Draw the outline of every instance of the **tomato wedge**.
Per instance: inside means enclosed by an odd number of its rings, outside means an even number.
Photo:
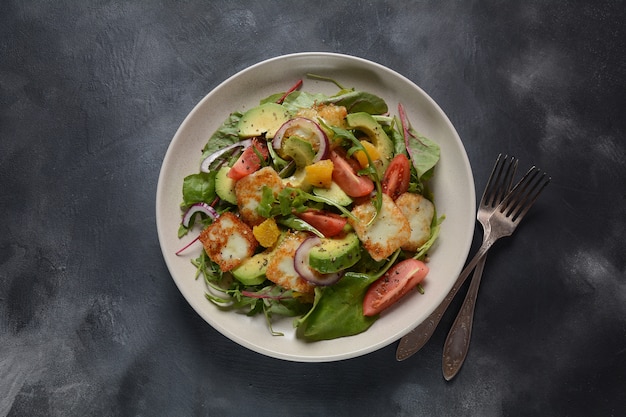
[[[392,267],[380,278],[372,284],[371,284],[366,293],[363,302],[363,314],[366,316],[374,316],[389,307],[421,282],[427,274],[429,269],[423,262],[412,258],[410,258],[400,262]]]
[[[394,201],[402,194],[408,190],[410,181],[410,160],[403,154],[397,154],[390,163],[381,182],[382,189],[383,193],[389,195]]]
[[[347,222],[347,219],[335,213],[319,210],[314,210],[312,209],[296,214],[299,218],[303,220],[319,231],[326,237],[332,237],[337,235],[342,232]]]
[[[371,193],[374,189],[374,182],[368,177],[364,176],[360,176],[356,173],[359,168],[358,162],[340,155],[335,151],[331,151],[330,158],[334,165],[332,176],[332,178],[347,195],[351,197],[362,197]],[[356,164],[356,168],[352,166]]]
[[[238,159],[229,171],[227,175],[230,178],[234,180],[238,180],[260,169],[261,165],[261,161],[258,154],[262,155],[264,160],[268,159],[269,152],[267,148],[267,144],[255,138],[252,142],[251,146],[245,149]]]

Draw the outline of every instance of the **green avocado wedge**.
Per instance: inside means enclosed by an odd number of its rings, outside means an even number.
[[[353,113],[347,115],[346,120],[350,129],[358,130],[365,134],[376,148],[380,154],[381,165],[376,167],[381,178],[394,155],[394,146],[392,141],[384,131],[382,127],[370,114],[363,112]]]
[[[286,122],[291,118],[290,113],[285,107],[276,103],[269,102],[260,105],[245,112],[240,119],[237,126],[237,131],[240,138],[247,138],[260,136],[264,134],[266,138],[273,138],[277,130]]]
[[[222,199],[234,205],[238,204],[235,192],[235,185],[236,181],[228,177],[228,173],[231,168],[227,166],[222,166],[217,172],[215,180],[215,184],[216,194]]]
[[[321,243],[312,248],[309,254],[309,265],[314,269],[323,274],[334,273],[344,270],[356,264],[361,258],[361,247],[359,239],[356,233],[348,233],[340,238],[325,238],[321,239]]]
[[[266,272],[271,254],[270,250],[263,252],[246,259],[238,266],[231,271],[232,275],[240,282],[245,285],[251,286],[263,283],[266,279]]]

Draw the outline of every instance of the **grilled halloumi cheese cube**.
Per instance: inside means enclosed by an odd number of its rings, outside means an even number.
[[[410,251],[417,251],[430,237],[430,228],[434,214],[434,207],[433,203],[421,195],[407,192],[399,196],[395,202],[398,207],[408,220],[410,225],[411,232],[409,241],[402,245],[402,249]]]
[[[305,294],[312,294],[314,290],[314,285],[310,283],[299,275],[295,270],[294,263],[295,253],[300,245],[308,236],[305,232],[288,232],[273,251],[266,272],[266,276],[269,280],[286,289],[295,291]]]
[[[261,224],[266,219],[258,214],[257,210],[262,198],[262,192],[264,185],[269,187],[273,190],[275,197],[284,187],[283,182],[274,169],[270,167],[265,167],[238,180],[235,185],[235,193],[240,214],[242,218],[248,225],[253,226]]]
[[[364,247],[375,261],[379,261],[388,257],[409,241],[411,232],[409,222],[391,198],[387,194],[382,194],[382,206],[380,212],[372,224],[368,224],[370,220],[374,217],[376,210],[373,203],[369,202],[357,205],[353,208],[352,213],[359,221],[349,219]]]
[[[332,104],[321,104],[308,108],[299,109],[295,117],[304,117],[315,121],[319,118],[323,119],[326,124],[339,127],[345,127],[345,119],[347,115],[347,109],[343,106],[339,106]]]
[[[225,212],[210,225],[201,232],[199,239],[202,243],[207,254],[211,260],[219,265],[222,271],[226,272],[238,266],[246,259],[253,255],[258,243],[254,237],[252,229],[234,214],[229,212]]]

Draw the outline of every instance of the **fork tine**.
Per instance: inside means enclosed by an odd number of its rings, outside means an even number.
[[[528,188],[532,183],[539,171],[534,165],[523,177],[515,186],[508,197],[507,208],[502,212],[508,217],[510,217],[515,209],[524,201],[526,193],[528,192]]]
[[[541,170],[533,166],[515,186],[500,205],[499,209],[506,217],[510,217],[513,222],[518,223],[524,216],[536,200],[543,189],[547,186],[551,179],[545,172],[541,173]]]
[[[548,184],[550,182],[551,178],[544,172],[538,180],[532,190],[530,190],[527,196],[527,200],[525,206],[518,211],[513,217],[513,221],[519,221],[523,218],[530,208],[536,201],[539,195]],[[534,192],[534,194],[530,193]]]
[[[500,203],[511,188],[513,177],[517,167],[518,161],[515,157],[511,156],[510,159],[506,154],[502,159],[502,154],[499,154],[488,180],[482,199],[481,204],[493,207]]]
[[[511,162],[508,166],[502,181],[503,187],[500,188],[493,205],[495,206],[504,199],[506,195],[511,189],[514,175],[516,171],[518,163],[518,160],[511,156]]]

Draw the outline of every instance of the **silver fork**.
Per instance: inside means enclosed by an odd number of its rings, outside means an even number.
[[[477,215],[478,219],[482,225],[485,235],[490,227],[487,219],[509,191],[518,162],[514,157],[509,158],[500,154],[495,163],[482,196]],[[425,321],[401,339],[396,354],[396,360],[401,361],[407,359],[422,348],[428,341],[434,332],[443,315],[472,270],[467,268],[460,275],[447,295],[441,303]],[[479,261],[475,274],[481,274],[484,261]]]
[[[478,261],[462,306],[449,332],[444,344],[443,355],[443,373],[446,380],[452,379],[456,374],[462,365],[468,352],[472,329],[475,305],[484,267],[487,257],[487,252],[483,257]],[[507,156],[504,157],[505,162],[500,164],[501,155],[499,155],[481,199],[477,215],[477,219],[483,227],[484,235],[491,232],[491,224],[489,219],[511,189],[513,179],[518,163],[513,156],[507,162]]]
[[[488,231],[484,236],[483,243],[481,247],[466,269],[473,267],[486,253],[493,244],[502,237],[509,236],[513,233],[530,208],[534,203],[543,189],[547,186],[550,181],[550,177],[544,172],[533,166],[510,192],[498,206],[487,220],[488,226]],[[453,377],[459,369],[446,369],[446,360],[444,356],[444,377],[448,380]],[[453,368],[457,365],[453,363]]]

